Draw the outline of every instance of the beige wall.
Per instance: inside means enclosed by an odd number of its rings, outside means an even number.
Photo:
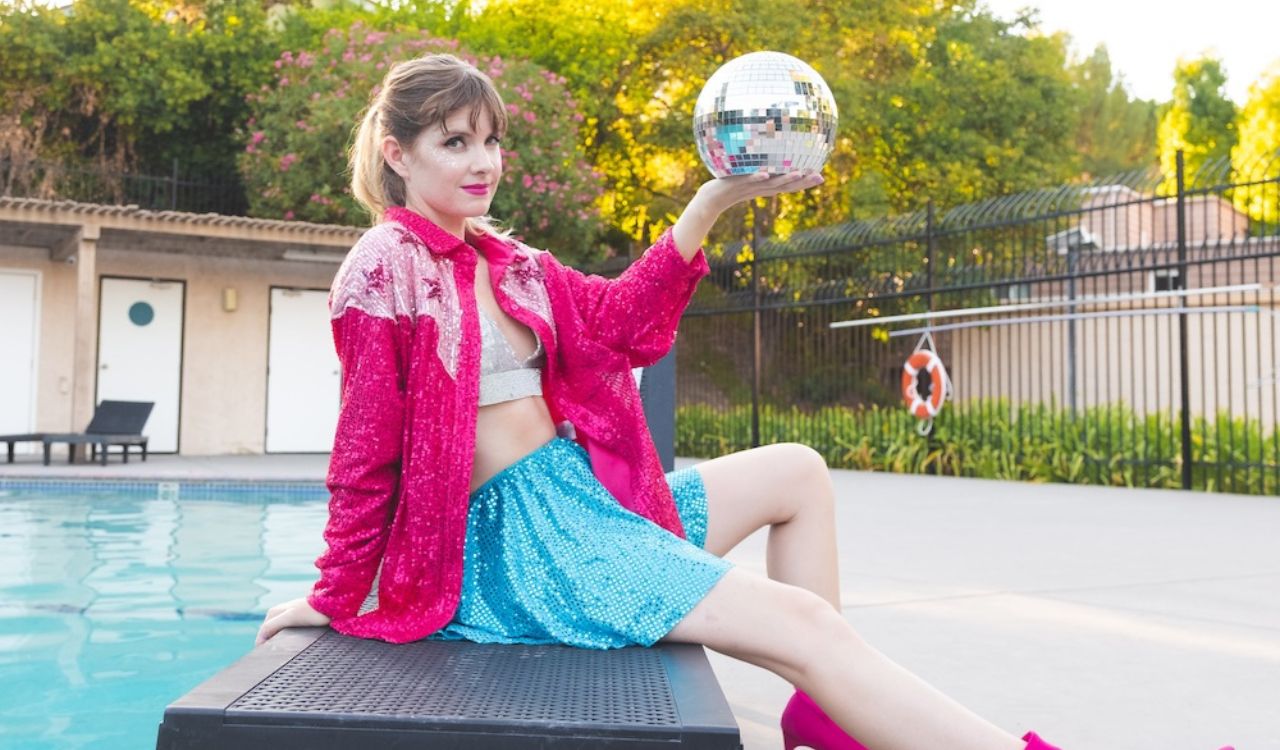
[[[1192,243],[1210,240],[1238,238],[1248,236],[1248,218],[1233,207],[1231,203],[1215,195],[1187,196],[1184,201],[1188,242]],[[1177,242],[1177,199],[1167,199],[1153,203],[1153,214],[1154,234],[1152,239],[1153,243]]]
[[[1188,316],[1188,382],[1193,416],[1211,415],[1221,410],[1261,423],[1265,432],[1275,428],[1280,395],[1280,359],[1280,315],[1275,307],[1263,307],[1263,313],[1217,313]],[[1076,405],[1081,408],[1123,402],[1140,415],[1161,412],[1177,415],[1180,405],[1177,315],[1076,320]],[[1050,322],[992,328],[962,329],[951,333],[949,370],[957,403],[976,398],[1006,397],[1013,403],[1055,403],[1065,408],[1068,402],[1068,322]],[[1232,300],[1218,299],[1213,304],[1241,304],[1240,294]]]
[[[1112,189],[1094,191],[1081,207],[1087,212],[1081,216],[1080,225],[1094,237],[1102,250],[1110,250],[1115,248],[1144,246],[1152,240],[1152,208],[1149,200],[1134,190],[1121,186],[1112,186]]]
[[[329,264],[297,263],[174,253],[98,249],[97,275],[184,280],[185,296],[181,413],[179,431],[181,454],[200,455],[264,452],[269,300],[271,286],[327,289],[338,266]],[[31,269],[41,272],[40,344],[37,377],[36,431],[80,431],[86,426],[72,423],[71,400],[75,308],[76,266],[51,262],[47,250],[0,245],[0,268]],[[222,291],[226,286],[238,290],[238,310],[228,313],[222,309]]]

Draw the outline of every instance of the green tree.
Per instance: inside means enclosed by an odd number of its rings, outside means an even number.
[[[214,0],[198,4],[133,0],[78,0],[66,12],[33,6],[25,1],[6,10],[0,28],[0,87],[11,132],[6,138],[8,154],[75,165],[92,164],[118,174],[128,170],[168,172],[170,159],[179,158],[190,168],[228,170],[233,162],[232,131],[245,114],[244,94],[267,79],[273,53],[264,33],[265,14],[257,0]]]
[[[1273,228],[1280,223],[1280,170],[1280,61],[1250,86],[1248,98],[1238,117],[1238,142],[1232,151],[1232,163],[1239,180],[1256,184],[1234,191],[1234,200],[1237,207],[1250,216],[1251,220],[1269,225]]]
[[[276,36],[278,50],[315,50],[321,48],[330,29],[345,29],[356,23],[376,31],[428,31],[440,37],[452,37],[456,22],[466,18],[467,12],[466,0],[397,0],[393,2],[381,2],[377,0],[287,0],[271,4],[268,13],[268,26]]]
[[[1081,168],[1084,177],[1108,176],[1124,171],[1146,168],[1155,163],[1156,103],[1149,100],[1131,99],[1120,78],[1115,75],[1105,46],[1099,45],[1090,56],[1071,67],[1073,81],[1080,94],[1080,126],[1076,136],[1076,147],[1082,159]]]
[[[928,197],[945,206],[1074,175],[1075,96],[1065,69],[1065,47],[1061,38],[1024,37],[1021,26],[1000,21],[968,4],[942,6],[911,0],[879,0],[863,3],[739,0],[675,5],[651,35],[641,41],[638,62],[618,101],[620,118],[611,130],[613,149],[602,149],[600,168],[616,178],[609,184],[615,219],[631,236],[643,239],[643,227],[670,214],[707,175],[690,144],[692,106],[704,82],[722,62],[755,49],[776,49],[804,59],[825,76],[841,108],[837,145],[827,168],[828,183],[819,190],[774,199],[755,214],[765,232],[786,235],[795,230],[847,221],[855,210],[865,217],[920,207]],[[733,214],[720,224],[720,239],[743,237],[745,225]]]
[[[1229,157],[1236,140],[1235,118],[1237,109],[1225,92],[1226,74],[1219,60],[1211,57],[1180,61],[1174,71],[1173,99],[1162,108],[1157,133],[1161,170],[1165,178],[1159,189],[1165,195],[1176,193],[1176,153],[1183,150],[1185,175],[1190,185],[1207,165],[1223,162]]]
[[[941,11],[935,38],[930,40],[906,81],[890,85],[891,98],[878,145],[892,200],[898,210],[919,208],[925,196],[944,207],[1063,181],[1079,171],[1074,139],[1079,127],[1079,98],[1066,69],[1066,36],[1024,35],[1025,17],[1008,23],[980,10]]]

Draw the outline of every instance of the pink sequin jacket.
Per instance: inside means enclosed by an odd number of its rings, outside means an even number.
[[[686,263],[668,231],[616,280],[586,274],[562,265],[550,253],[491,236],[471,237],[469,246],[415,212],[393,206],[382,222],[361,236],[336,274],[329,298],[333,336],[342,367],[341,406],[327,480],[331,495],[325,552],[315,561],[321,576],[306,600],[340,633],[398,643],[419,640],[447,624],[458,606],[463,570],[463,548],[475,446],[481,335],[474,289],[477,250],[488,260],[494,295],[501,309],[536,332],[548,353],[542,376],[543,396],[556,423],[571,422],[577,441],[588,451],[595,475],[623,506],[682,537],[684,532],[646,424],[631,368],[653,364],[671,349],[681,315],[708,266],[702,248]],[[378,607],[358,616],[377,574]]]

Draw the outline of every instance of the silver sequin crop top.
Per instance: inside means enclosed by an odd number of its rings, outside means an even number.
[[[535,351],[524,360],[520,360],[498,326],[479,306],[482,346],[479,388],[479,407],[534,395],[541,395],[541,368],[545,361],[545,355],[540,338],[535,334],[537,345]]]

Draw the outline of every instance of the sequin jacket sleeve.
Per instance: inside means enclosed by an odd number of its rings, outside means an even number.
[[[700,279],[710,272],[702,247],[689,262],[680,253],[669,229],[650,247],[615,280],[584,273],[561,264],[550,255],[547,260],[550,270],[565,279],[588,330],[587,334],[603,345],[626,356],[631,367],[648,366],[662,358],[674,344],[678,323]]]
[[[321,576],[307,600],[313,608],[334,620],[355,615],[369,592],[387,541],[398,494],[405,404],[406,363],[411,321],[395,316],[394,284],[388,264],[381,261],[373,244],[357,245],[338,272],[330,296],[331,323],[337,352],[342,367],[341,404],[327,480],[330,497],[328,522],[323,534],[328,548],[315,562]]]

